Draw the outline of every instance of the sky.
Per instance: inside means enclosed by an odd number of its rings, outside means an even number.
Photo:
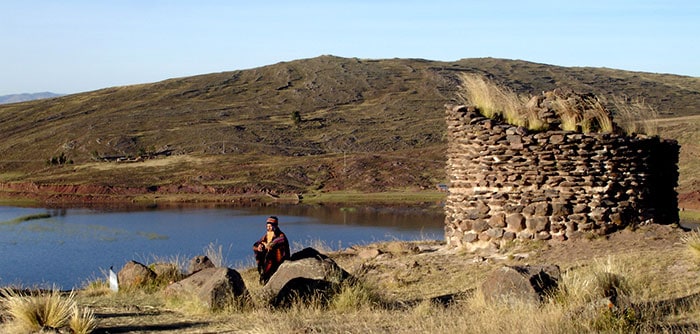
[[[143,0],[32,0],[0,2],[0,95],[45,92],[69,94],[117,86],[155,82],[171,78],[253,68],[282,62],[327,55],[362,59],[415,58],[443,61],[485,57],[515,59],[561,66],[587,66],[700,77],[700,0],[616,0],[558,1],[382,0],[217,1]]]

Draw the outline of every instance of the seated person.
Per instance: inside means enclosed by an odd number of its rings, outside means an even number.
[[[285,234],[279,229],[277,216],[270,216],[266,221],[266,232],[261,239],[254,243],[253,247],[261,284],[265,284],[275,272],[283,261],[290,258],[290,246]]]

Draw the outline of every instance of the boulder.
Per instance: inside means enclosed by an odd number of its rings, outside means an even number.
[[[327,299],[341,283],[350,277],[349,273],[340,267],[331,259],[312,248],[307,248],[292,255],[290,260],[284,261],[263,288],[263,294],[272,306],[287,306],[297,298],[304,300],[313,296],[319,296]]]
[[[180,270],[176,264],[170,263],[159,262],[153,264],[149,266],[153,271],[156,275],[156,280],[159,284],[162,283],[171,283],[179,280],[183,278],[184,274]]]
[[[189,267],[189,273],[190,275],[195,273],[203,269],[208,268],[212,268],[216,267],[214,263],[206,256],[204,255],[199,255],[201,256],[196,256],[190,260]]]
[[[375,258],[382,254],[381,250],[375,247],[367,247],[369,248],[364,248],[359,251],[358,250],[357,256],[361,259],[366,260]]]
[[[198,299],[201,303],[211,310],[218,310],[230,304],[235,298],[239,297],[248,298],[249,294],[241,276],[236,270],[224,267],[215,267],[202,269],[180,281],[170,284],[165,290],[165,296],[179,296],[187,298],[193,297]]]
[[[554,292],[558,289],[558,283],[561,278],[561,273],[559,267],[555,265],[539,265],[535,266],[504,266],[492,272],[481,285],[481,291],[486,301],[490,302],[505,301],[510,301],[541,302],[548,295]]]
[[[146,266],[133,260],[126,263],[123,268],[119,271],[117,275],[120,288],[124,289],[137,288],[150,284],[155,280],[156,276],[155,272],[150,269]]]

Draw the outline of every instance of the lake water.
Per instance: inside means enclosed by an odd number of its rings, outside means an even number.
[[[225,264],[234,268],[245,268],[253,266],[252,243],[261,237],[265,230],[265,219],[272,214],[279,217],[281,230],[288,235],[293,252],[309,246],[322,245],[335,250],[361,244],[390,240],[444,240],[444,214],[439,206],[425,207],[356,207],[288,205],[290,206],[231,208],[220,207],[120,208],[33,208],[0,206],[0,286],[17,285],[24,287],[57,287],[63,289],[80,288],[88,282],[103,278],[111,265],[117,271],[129,260],[148,263],[164,260],[185,262],[197,255],[203,255],[208,247],[221,248]],[[45,213],[49,217],[27,220],[18,218]]]

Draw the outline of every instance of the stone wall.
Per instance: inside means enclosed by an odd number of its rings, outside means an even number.
[[[448,130],[447,172],[449,179],[449,188],[446,202],[446,221],[445,232],[448,245],[471,249],[496,248],[511,240],[565,240],[583,236],[602,235],[627,226],[644,223],[673,223],[678,221],[676,185],[678,180],[677,166],[679,145],[674,141],[638,135],[634,136],[605,133],[584,133],[564,131],[531,132],[523,128],[501,123],[482,116],[472,108],[461,106],[447,106],[446,115]]]

